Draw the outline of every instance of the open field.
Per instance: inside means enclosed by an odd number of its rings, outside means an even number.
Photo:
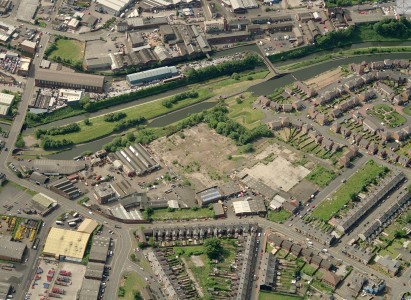
[[[306,177],[308,180],[316,184],[320,187],[324,187],[326,186],[335,179],[337,175],[332,171],[325,168],[321,166],[316,166],[316,168],[309,173]]]
[[[73,62],[82,62],[83,60],[84,53],[85,49],[85,45],[84,43],[77,40],[65,39],[59,39],[56,44],[57,48],[57,49],[51,52],[49,56],[50,59],[55,60],[56,60],[56,57],[60,57],[63,60],[69,60]]]
[[[119,295],[118,299],[125,300],[134,300],[135,298],[135,293],[138,292],[142,293],[140,292],[145,288],[146,284],[143,279],[140,278],[136,273],[133,272],[124,274],[120,282]],[[120,296],[121,291],[124,291],[124,296]]]
[[[331,197],[325,200],[314,209],[311,216],[326,222],[343,208],[347,204],[352,201],[352,197],[357,195],[364,190],[363,189],[383,176],[387,172],[387,168],[377,164],[372,159],[365,164],[352,176],[348,179],[346,183],[340,186]]]
[[[256,98],[252,96],[251,93],[244,93],[241,97],[239,96],[233,97],[227,100],[226,102],[230,111],[228,116],[232,119],[250,129],[251,129],[261,124],[261,120],[264,118],[264,114],[261,110],[257,109],[253,109],[252,105]]]
[[[268,220],[269,220],[276,223],[280,223],[280,224],[287,220],[292,214],[289,212],[283,209],[281,209],[277,211],[271,211],[273,210],[268,211]]]
[[[214,216],[214,211],[213,209],[205,208],[200,208],[196,210],[190,209],[181,209],[173,211],[168,211],[168,209],[155,209],[153,214],[152,216],[153,220],[157,221],[172,220],[184,220],[202,218],[213,218]]]

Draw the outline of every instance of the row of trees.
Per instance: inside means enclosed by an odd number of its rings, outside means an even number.
[[[126,113],[122,112],[117,112],[115,113],[111,113],[104,116],[104,121],[109,122],[115,122],[120,120],[126,117],[127,116]]]
[[[140,117],[136,118],[127,120],[123,120],[117,123],[113,129],[114,132],[122,131],[132,127],[138,125],[142,124],[146,122],[146,119],[143,117]]]
[[[47,129],[40,129],[40,128],[35,131],[35,137],[38,139],[45,135],[51,135],[51,136],[68,134],[69,133],[78,132],[82,129],[80,127],[77,123],[73,123],[63,126],[59,127],[55,127],[45,130]]]
[[[191,98],[193,99],[198,97],[199,96],[198,92],[194,91],[187,91],[189,92],[184,92],[176,95],[169,99],[166,99],[162,101],[162,105],[167,108],[171,108],[172,106],[180,101]]]
[[[41,147],[46,150],[52,150],[66,148],[73,145],[74,144],[73,141],[72,141],[68,139],[57,140],[51,139],[50,138],[46,136],[42,141],[41,143]]]

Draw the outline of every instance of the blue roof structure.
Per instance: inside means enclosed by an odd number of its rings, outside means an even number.
[[[164,66],[166,67],[162,67],[145,71],[131,74],[127,75],[126,78],[128,82],[130,85],[137,84],[145,82],[150,82],[150,81],[162,79],[175,76],[178,74],[178,69],[174,66],[170,66],[172,67]]]

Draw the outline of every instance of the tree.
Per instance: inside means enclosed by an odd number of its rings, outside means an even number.
[[[402,230],[396,230],[394,234],[395,238],[403,238],[407,237],[407,232],[405,230],[401,229]]]
[[[210,259],[218,259],[221,254],[223,250],[223,248],[220,240],[216,238],[209,238],[211,239],[207,239],[204,244],[205,252]]]
[[[141,292],[135,291],[134,294],[134,300],[143,300],[143,298],[140,293]]]
[[[91,125],[91,122],[89,118],[85,118],[87,119],[84,119],[83,123],[84,121],[84,125],[89,126]]]
[[[136,261],[136,254],[135,253],[131,253],[130,255],[130,259],[134,262]]]

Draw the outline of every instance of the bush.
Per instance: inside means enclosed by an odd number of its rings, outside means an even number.
[[[47,137],[46,137],[42,140],[41,144],[42,148],[46,150],[59,149],[66,148],[73,145],[74,143],[70,140],[66,139],[58,140],[54,140]]]
[[[119,112],[115,113],[111,113],[104,116],[104,121],[109,122],[115,122],[120,120],[126,117],[126,113],[122,112]]]
[[[138,117],[138,118],[126,120],[121,121],[114,126],[113,131],[122,131],[137,125],[142,124],[147,120],[143,117]]]
[[[180,101],[191,98],[197,98],[198,96],[198,92],[192,91],[188,91],[190,92],[186,92],[176,95],[170,99],[166,99],[162,101],[162,105],[167,108],[171,108],[172,106]]]

